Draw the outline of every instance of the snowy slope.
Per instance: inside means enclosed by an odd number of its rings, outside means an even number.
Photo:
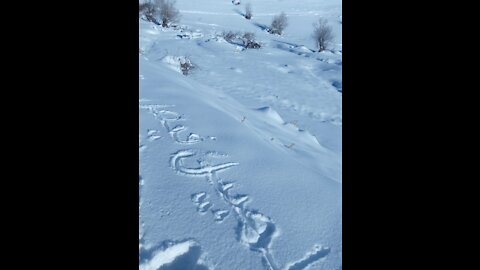
[[[239,15],[244,5],[234,6],[227,0],[183,1],[176,2],[182,14],[181,29],[163,29],[140,19],[140,98],[139,103],[140,207],[140,269],[341,269],[342,244],[341,235],[341,90],[341,23],[341,1],[304,1],[300,9],[295,1],[251,1],[254,10],[252,21],[248,21]],[[336,43],[331,52],[313,53],[313,42],[310,38],[311,25],[321,15],[329,19],[336,36]],[[217,36],[223,30],[254,31],[262,45],[261,49],[244,51]],[[271,36],[254,24],[269,24],[271,17],[281,11],[285,11],[291,23],[282,36]],[[175,60],[179,56],[188,56],[196,66],[189,76],[182,75]]]

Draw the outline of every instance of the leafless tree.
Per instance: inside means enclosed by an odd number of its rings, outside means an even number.
[[[284,12],[281,13],[281,14],[274,17],[272,21],[271,25],[268,31],[273,34],[276,34],[281,35],[283,31],[286,27],[288,25],[288,21],[286,16]]]
[[[139,5],[139,12],[143,14],[144,14],[146,20],[159,24],[158,23],[156,19],[157,15],[157,11],[156,7],[153,2],[149,1]]]
[[[158,12],[158,16],[161,22],[162,27],[169,27],[170,23],[178,22],[180,18],[180,14],[178,10],[178,9],[175,8],[176,0],[155,0],[155,6]]]
[[[327,48],[333,40],[333,35],[332,28],[327,24],[327,20],[320,17],[319,21],[313,24],[314,30],[312,36],[314,39],[319,52],[320,52],[327,49]]]
[[[248,21],[249,20],[252,18],[252,11],[251,4],[249,3],[247,3],[245,7],[245,17]]]

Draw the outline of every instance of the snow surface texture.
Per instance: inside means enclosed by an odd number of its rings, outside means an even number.
[[[341,0],[304,0],[300,6],[295,0],[274,0],[252,1],[253,16],[250,21],[242,17],[246,0],[235,6],[231,1],[206,0],[198,1],[177,0],[177,5],[182,17],[177,27],[165,29],[140,19],[140,51],[139,150],[140,154],[139,197],[139,269],[180,269],[184,270],[237,269],[285,269],[342,269],[341,206],[341,84],[342,57],[341,40]],[[311,36],[313,23],[321,17],[328,19],[336,37],[330,51],[317,53]],[[224,31],[253,31],[263,48],[246,50],[240,46],[225,41],[220,34]],[[283,11],[287,14],[289,25],[281,36],[268,34],[265,30],[273,17]],[[188,76],[182,74],[179,63],[185,56],[196,66]]]

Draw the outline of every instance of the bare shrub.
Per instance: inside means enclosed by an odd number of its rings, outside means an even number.
[[[234,44],[243,46],[245,48],[253,48],[257,49],[261,47],[259,43],[255,41],[255,34],[251,32],[246,32],[242,34],[239,32],[228,31],[222,33],[222,37],[228,42]]]
[[[313,24],[314,30],[312,36],[315,41],[319,52],[326,50],[327,48],[333,40],[333,36],[332,29],[327,23],[327,20],[325,19],[320,18],[319,21]]]
[[[255,34],[251,32],[245,32],[243,36],[242,37],[244,40],[251,41],[255,39]]]
[[[144,13],[144,12],[146,8],[149,3],[148,2],[146,3],[139,3],[139,13]]]
[[[168,27],[172,23],[178,22],[180,18],[180,14],[178,10],[178,9],[175,8],[176,0],[155,0],[155,7],[157,8],[158,12],[158,16],[161,22],[162,27]]]
[[[285,13],[283,11],[281,14],[274,17],[272,21],[271,25],[268,31],[272,34],[276,34],[281,35],[284,30],[287,26],[288,25],[288,21]]]
[[[248,21],[249,20],[252,18],[252,11],[251,4],[249,3],[247,3],[245,7],[245,17]]]
[[[234,31],[226,31],[228,32],[224,32],[223,31],[222,36],[227,42],[231,42],[237,38],[239,34],[237,33],[232,32]]]
[[[188,75],[194,67],[195,67],[191,61],[188,57],[180,57],[179,61],[180,65],[180,69],[181,69],[183,75]]]
[[[143,14],[144,15],[146,20],[154,23],[159,24],[156,18],[157,16],[157,10],[155,4],[150,1],[144,3],[139,5],[139,12]]]
[[[245,48],[252,48],[257,49],[261,47],[261,45],[257,42],[255,41],[255,37],[254,33],[250,32],[245,32],[243,36],[242,37],[243,44]]]

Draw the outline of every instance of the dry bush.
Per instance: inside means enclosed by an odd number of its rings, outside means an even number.
[[[227,31],[222,33],[222,37],[228,42],[234,44],[243,46],[243,47],[248,49],[252,48],[257,49],[261,47],[260,43],[256,42],[255,39],[255,34],[251,32],[246,32],[242,34],[239,32]]]
[[[332,29],[327,23],[327,20],[322,18],[316,23],[314,23],[314,31],[312,35],[312,36],[315,41],[319,52],[320,52],[327,49],[327,48],[333,40],[333,36]]]
[[[224,32],[223,31],[222,36],[227,42],[231,42],[237,38],[239,34],[232,31],[226,31],[228,32]]]
[[[248,21],[249,20],[252,18],[252,11],[251,4],[249,3],[247,3],[245,7],[245,17]]]
[[[271,25],[268,31],[272,34],[276,34],[281,35],[284,30],[287,26],[288,25],[288,21],[286,16],[284,12],[281,13],[281,14],[274,17],[272,21]]]
[[[245,48],[252,48],[257,49],[261,47],[261,45],[257,42],[255,41],[255,37],[254,33],[250,32],[245,32],[243,36],[242,37],[243,44]]]
[[[180,64],[180,68],[183,74],[184,75],[188,75],[191,71],[195,67],[191,61],[188,57],[181,57],[179,60]]]
[[[172,23],[178,22],[180,18],[180,14],[178,10],[178,9],[175,8],[176,0],[155,0],[155,7],[157,8],[158,12],[158,16],[161,22],[162,27],[168,27]]]
[[[156,17],[157,11],[155,5],[150,1],[144,3],[139,5],[139,12],[143,14],[145,16],[146,20],[158,24]]]

